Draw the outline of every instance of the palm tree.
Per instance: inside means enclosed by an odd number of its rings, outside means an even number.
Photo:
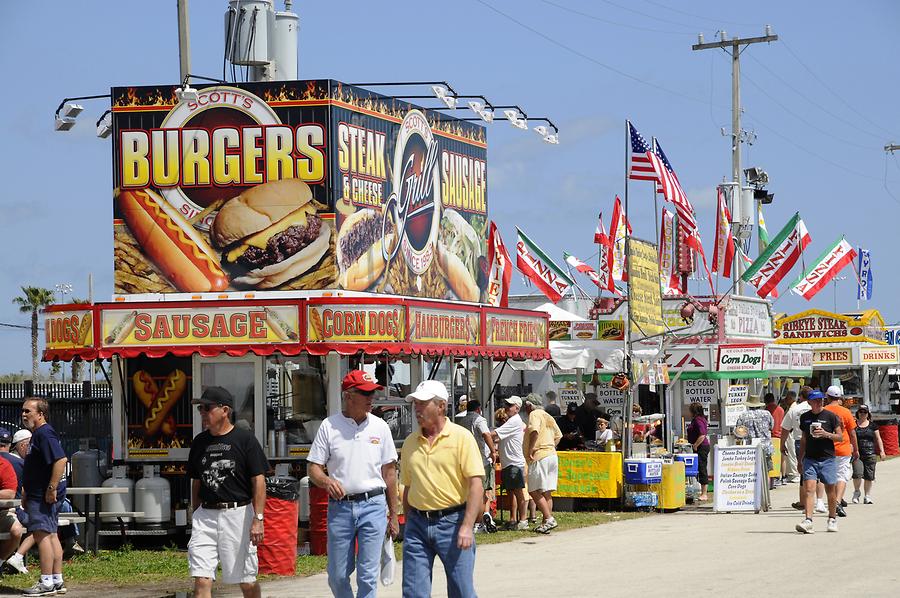
[[[38,312],[43,308],[54,303],[54,295],[52,290],[39,287],[23,286],[21,289],[24,295],[13,298],[13,303],[18,305],[21,313],[31,313],[31,324],[32,368],[32,380],[37,382],[38,376]]]

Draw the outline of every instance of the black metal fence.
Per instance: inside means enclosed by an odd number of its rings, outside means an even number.
[[[0,384],[0,425],[9,428],[12,433],[21,428],[21,409],[23,400],[28,396],[47,396],[50,409],[48,420],[60,436],[66,454],[70,456],[79,450],[80,439],[93,439],[93,444],[110,458],[112,445],[111,430],[112,404],[110,385],[70,384]]]

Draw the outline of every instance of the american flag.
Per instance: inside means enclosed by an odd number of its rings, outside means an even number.
[[[629,179],[636,180],[658,181],[657,176],[649,157],[650,148],[646,141],[631,123],[632,122],[626,120],[630,139],[631,153]]]
[[[666,156],[658,142],[654,139],[654,149],[647,154],[657,176],[658,184],[658,192],[662,193],[665,200],[673,204],[679,217],[679,224],[684,227],[688,243],[693,239],[699,244],[698,232],[694,209],[683,190]]]

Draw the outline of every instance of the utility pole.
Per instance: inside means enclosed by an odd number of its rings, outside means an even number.
[[[900,150],[900,145],[894,144],[889,144],[884,146],[884,150],[887,154],[887,152],[892,153],[896,151]]]
[[[734,192],[732,196],[732,217],[739,227],[744,226],[744,219],[753,218],[752,214],[743,214],[741,207],[741,164],[740,151],[742,142],[740,86],[740,55],[745,48],[757,43],[777,41],[778,36],[771,33],[771,26],[766,24],[765,35],[760,37],[740,38],[734,37],[728,41],[726,31],[719,31],[720,42],[705,43],[701,33],[698,37],[698,43],[692,46],[693,51],[717,48],[721,49],[730,54],[732,61],[732,169],[734,187]],[[736,251],[732,270],[733,274],[735,292],[738,296],[743,294],[743,283],[741,279],[743,262]]]
[[[179,83],[183,84],[185,80],[190,72],[190,52],[189,29],[188,4],[188,0],[177,0],[178,31],[179,47],[180,74]]]

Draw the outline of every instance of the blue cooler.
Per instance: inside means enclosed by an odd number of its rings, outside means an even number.
[[[684,454],[674,454],[674,460],[683,462],[685,465],[685,477],[696,477],[699,473],[699,468],[698,455],[686,453]]]
[[[625,459],[624,464],[625,482],[628,484],[658,484],[662,482],[662,475],[663,463],[662,459],[639,458],[637,459]]]

